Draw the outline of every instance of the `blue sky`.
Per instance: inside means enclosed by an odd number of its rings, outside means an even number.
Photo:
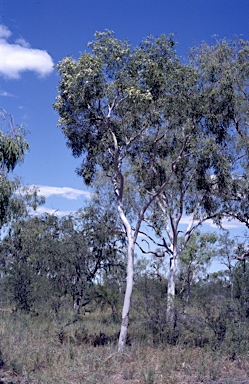
[[[38,185],[47,199],[44,209],[50,211],[69,212],[80,208],[89,194],[81,179],[74,173],[79,160],[73,158],[65,144],[65,140],[57,124],[58,117],[52,106],[56,96],[59,78],[52,66],[68,55],[78,58],[88,42],[93,40],[94,31],[113,30],[118,38],[127,39],[133,44],[139,44],[141,40],[150,34],[157,35],[175,33],[178,44],[178,54],[185,55],[191,46],[204,40],[209,42],[214,34],[222,38],[231,38],[235,35],[242,35],[245,39],[249,39],[249,0],[49,0],[0,0],[0,106],[12,114],[16,124],[22,123],[29,132],[28,139],[31,149],[23,164],[15,172],[22,177],[24,184]]]

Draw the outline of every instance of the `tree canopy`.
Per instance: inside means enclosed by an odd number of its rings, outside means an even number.
[[[232,41],[215,41],[213,45],[204,44],[191,50],[188,61],[184,61],[176,54],[174,36],[147,37],[135,48],[127,41],[119,41],[111,31],[95,33],[95,39],[77,61],[66,56],[57,66],[60,77],[57,100],[54,105],[60,116],[59,123],[74,156],[81,158],[82,162],[77,171],[87,184],[93,185],[99,172],[112,186],[117,208],[127,236],[128,246],[127,289],[124,304],[122,325],[126,327],[120,346],[126,338],[133,279],[134,250],[142,223],[154,228],[158,236],[168,235],[169,246],[164,238],[165,251],[170,255],[170,266],[168,294],[174,296],[177,265],[180,254],[189,240],[194,230],[206,220],[211,219],[220,225],[222,217],[235,215],[235,199],[237,204],[245,187],[241,180],[247,180],[248,156],[248,42],[240,39]],[[179,242],[179,225],[184,215],[190,216],[189,224],[181,242]]]

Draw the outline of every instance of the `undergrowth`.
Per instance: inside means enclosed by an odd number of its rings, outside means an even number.
[[[249,373],[248,353],[232,355],[223,350],[212,349],[206,346],[198,347],[189,346],[182,343],[169,343],[165,341],[155,342],[149,332],[147,339],[145,330],[131,324],[129,343],[124,353],[117,353],[117,340],[119,328],[119,323],[113,322],[110,314],[95,313],[75,316],[65,313],[57,317],[46,315],[12,313],[1,309],[0,316],[0,366],[1,378],[0,383],[25,384],[54,384],[58,383],[73,384],[113,384],[129,384],[136,383],[147,384],[214,383],[231,384],[238,383],[238,379],[245,380]],[[140,327],[144,327],[141,322]]]

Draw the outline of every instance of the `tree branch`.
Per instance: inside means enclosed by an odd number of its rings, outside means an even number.
[[[139,248],[143,254],[152,254],[157,257],[160,258],[164,257],[166,255],[162,254],[159,254],[159,253],[155,251],[151,251],[150,248],[149,242],[147,240],[143,239],[142,241],[145,241],[147,243],[148,247],[149,250],[147,251],[144,250],[141,245],[136,242],[136,244]]]
[[[233,256],[234,259],[241,261],[245,261],[246,257],[248,257],[249,255],[249,251],[248,251],[244,253],[240,256]]]

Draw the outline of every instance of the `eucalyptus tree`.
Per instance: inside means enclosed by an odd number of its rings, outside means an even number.
[[[25,137],[25,132],[21,126],[17,127],[15,125],[12,115],[8,113],[2,108],[0,108],[0,229],[11,216],[15,215],[15,211],[18,211],[18,200],[14,199],[14,194],[20,185],[19,181],[13,177],[10,177],[18,163],[22,163],[29,148],[28,142]]]
[[[249,41],[238,38],[231,41],[223,40],[219,40],[213,45],[203,44],[192,51],[192,62],[198,69],[201,86],[205,100],[206,106],[206,126],[211,127],[212,131],[219,131],[219,144],[223,141],[222,153],[225,155],[221,159],[226,172],[222,180],[220,180],[224,186],[216,191],[222,203],[223,212],[229,217],[235,218],[243,223],[249,228],[248,204],[249,170],[249,114],[248,110],[249,62]],[[229,158],[229,162],[223,160]]]
[[[236,204],[232,201],[235,191],[238,202],[240,196],[240,208],[245,210],[245,202],[242,197],[241,176],[237,177],[242,167],[247,170],[248,154],[248,42],[238,40],[234,42],[218,41],[213,45],[204,44],[192,50],[189,63],[185,67],[185,72],[178,72],[178,81],[175,81],[175,91],[164,100],[164,115],[168,116],[166,127],[160,125],[159,135],[151,135],[140,155],[141,166],[137,171],[136,178],[143,194],[152,194],[168,180],[167,187],[163,188],[151,206],[145,218],[155,231],[163,240],[160,244],[164,247],[164,253],[169,254],[170,262],[168,280],[168,316],[172,317],[173,301],[175,290],[176,275],[179,258],[194,231],[209,219],[213,220],[217,225],[221,225],[223,217],[227,215],[236,215]],[[184,227],[180,225],[188,218],[188,225]],[[175,160],[180,152],[181,156],[175,164]],[[149,166],[151,173],[147,172]]]
[[[167,95],[175,92],[175,75],[178,81],[185,70],[176,55],[172,36],[168,37],[164,35],[155,39],[151,37],[146,39],[137,47],[131,47],[127,41],[119,41],[111,32],[95,33],[95,41],[89,44],[90,51],[86,52],[76,61],[71,58],[67,57],[56,66],[61,77],[57,100],[54,105],[60,116],[59,124],[61,127],[74,156],[83,158],[81,165],[77,171],[87,184],[93,185],[97,172],[102,172],[105,176],[106,182],[112,185],[113,195],[119,215],[127,237],[127,281],[122,314],[122,321],[119,342],[119,350],[123,349],[126,342],[133,282],[134,249],[142,222],[147,209],[168,183],[168,176],[161,185],[154,189],[151,194],[140,196],[139,191],[140,187],[133,176],[133,169],[139,170],[142,164],[139,154],[146,145],[148,139],[152,133],[157,141],[160,137],[162,126],[166,126],[167,117],[162,109]],[[182,155],[179,151],[171,162],[172,169]],[[130,205],[135,196],[136,210]],[[168,109],[172,100],[168,100]],[[147,168],[147,172],[151,172],[151,168]]]
[[[209,218],[220,224],[224,209],[224,191],[231,187],[236,160],[240,158],[240,148],[246,148],[241,139],[239,113],[245,121],[245,95],[248,88],[243,87],[243,92],[238,91],[241,80],[235,69],[246,67],[246,53],[235,56],[236,45],[230,51],[232,44],[218,43],[210,48],[205,44],[191,53],[191,61],[184,65],[176,55],[173,38],[164,36],[155,39],[148,37],[137,47],[131,47],[127,41],[120,41],[110,32],[95,34],[95,41],[89,44],[90,51],[84,52],[77,62],[68,56],[58,64],[57,68],[61,77],[57,100],[54,105],[60,116],[59,124],[75,157],[83,157],[81,165],[77,171],[87,184],[93,185],[97,174],[102,173],[104,180],[111,185],[118,212],[127,237],[127,282],[122,315],[119,349],[123,348],[126,341],[133,281],[134,248],[143,222],[155,228],[157,234],[163,237],[163,229],[169,239],[163,238],[164,251],[170,256],[170,269],[168,281],[168,311],[172,313],[172,299],[175,293],[175,281],[179,257],[195,229]],[[189,224],[180,243],[179,227],[184,215],[190,216]],[[248,44],[242,43],[244,51]]]

